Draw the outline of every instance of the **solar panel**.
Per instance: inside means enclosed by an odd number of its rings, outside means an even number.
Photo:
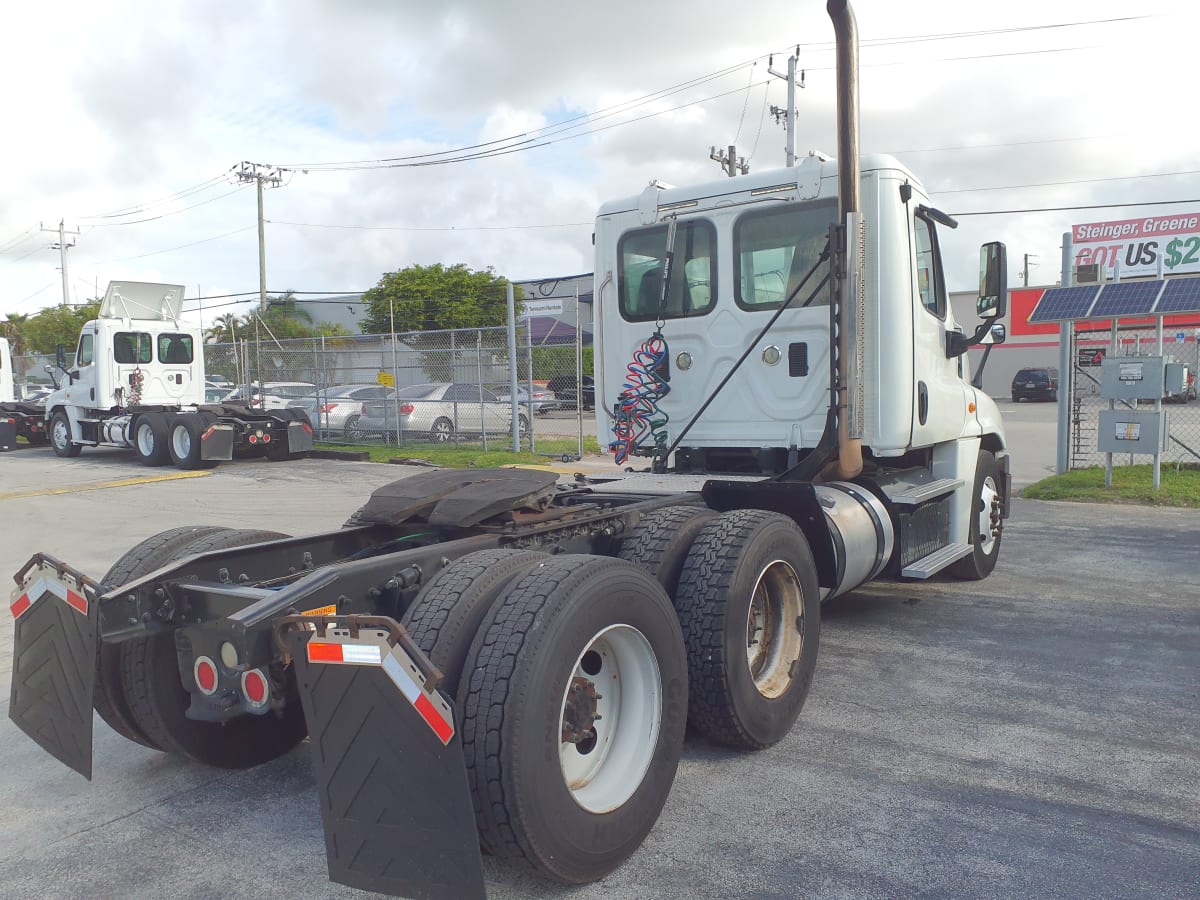
[[[1181,278],[1168,280],[1166,284],[1166,288],[1154,310],[1154,314],[1166,314],[1200,312],[1200,278]]]
[[[1127,282],[1104,285],[1100,295],[1090,313],[1091,318],[1107,318],[1146,315],[1150,313],[1163,286],[1163,280]]]
[[[1029,318],[1030,323],[1063,321],[1088,318],[1087,313],[1100,289],[1100,285],[1086,285],[1066,288],[1053,288],[1046,291]]]

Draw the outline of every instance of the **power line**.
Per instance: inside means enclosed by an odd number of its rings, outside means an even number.
[[[97,219],[114,218],[139,214],[153,207],[174,201],[203,191],[215,186],[222,181],[227,181],[229,170],[190,187],[179,190],[170,195],[143,203],[121,208],[104,213],[80,217],[84,219]]]
[[[212,203],[230,196],[244,189],[244,185],[239,185],[231,191],[182,208],[146,218],[128,221],[91,223],[88,228],[98,228],[131,225],[160,220],[181,213]]]
[[[301,227],[356,230],[384,230],[426,232],[483,231],[492,231],[546,229],[580,227],[593,227],[594,221],[570,223],[499,226],[413,226],[391,225],[361,225],[297,222],[274,220],[265,220],[268,224]]]
[[[109,260],[91,264],[97,266],[130,261],[141,259],[199,245],[254,229],[256,226],[251,225],[217,235],[176,246],[157,250],[133,256]]]

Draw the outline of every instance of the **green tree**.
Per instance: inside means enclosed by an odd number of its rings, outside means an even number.
[[[15,356],[23,355],[26,351],[26,343],[24,327],[29,318],[29,314],[8,313],[5,321],[0,324],[0,331],[9,344],[11,353]]]
[[[75,347],[81,327],[88,321],[97,318],[99,311],[99,301],[92,301],[79,306],[68,306],[62,305],[47,308],[31,316],[23,323],[22,328],[28,351],[38,353],[53,353],[58,343],[70,348]]]
[[[208,343],[232,343],[243,327],[243,323],[235,313],[229,312],[217,316],[203,333]]]
[[[496,274],[492,268],[475,272],[462,263],[448,267],[439,263],[429,266],[412,266],[383,275],[378,284],[363,295],[369,314],[359,323],[365,333],[390,333],[392,329],[392,311],[394,306],[396,332],[405,332],[502,326],[506,321],[507,309],[506,293],[507,279]],[[518,286],[516,296],[518,301],[524,296]]]

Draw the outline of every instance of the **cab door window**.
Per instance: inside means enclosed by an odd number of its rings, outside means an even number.
[[[941,266],[936,233],[932,222],[919,213],[915,217],[915,266],[917,286],[922,306],[937,318],[944,319],[946,315],[947,303],[943,274]]]
[[[76,355],[76,366],[80,367],[91,365],[94,360],[94,336],[91,332],[86,332],[81,334]]]
[[[713,224],[704,220],[690,220],[678,223],[674,245],[674,265],[665,305],[661,302],[662,284],[662,264],[666,248],[667,226],[657,226],[628,232],[621,237],[618,246],[620,265],[618,280],[619,304],[622,317],[628,321],[653,321],[660,317],[667,320],[702,315],[710,311],[715,303],[716,265],[715,258],[716,236]]]

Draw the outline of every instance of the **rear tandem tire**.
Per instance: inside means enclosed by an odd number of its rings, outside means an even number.
[[[468,554],[438,572],[422,590],[400,620],[411,637],[443,674],[442,687],[449,697],[455,696],[468,652],[481,623],[496,600],[513,580],[523,575],[550,556],[534,551],[495,549]]]
[[[171,460],[177,468],[184,470],[195,470],[211,468],[217,466],[218,460],[202,460],[202,439],[208,423],[199,413],[184,413],[174,417],[169,423],[167,444]]]
[[[224,768],[241,769],[267,762],[289,751],[306,736],[306,725],[291,666],[285,674],[289,699],[280,716],[271,713],[261,716],[245,714],[223,723],[190,720],[185,715],[191,696],[181,682],[174,632],[123,643],[121,650],[121,681],[134,721],[147,737],[165,751],[179,753],[201,763]],[[221,549],[229,549],[287,536],[276,532],[245,530],[228,530],[188,544],[176,551],[175,558]]]
[[[685,560],[697,535],[717,514],[708,508],[700,506],[675,506],[652,511],[643,516],[635,527],[622,538],[619,557],[640,566],[656,577],[670,596],[674,598]]]
[[[517,580],[494,605],[471,647],[458,693],[463,750],[482,843],[498,857],[522,858],[550,877],[569,883],[584,883],[601,878],[625,861],[641,844],[661,813],[677,770],[686,725],[687,671],[678,620],[662,587],[645,570],[619,559],[586,555],[555,556]]]
[[[180,548],[216,533],[233,530],[217,526],[182,526],[153,535],[134,546],[115,562],[100,581],[100,592],[104,593],[154,571],[173,559]],[[136,723],[122,687],[120,669],[121,645],[100,643],[97,654],[96,684],[93,699],[93,706],[104,721],[117,733],[130,740],[156,750],[164,749],[152,741]]]
[[[763,749],[781,740],[796,722],[807,696],[818,654],[820,622],[820,596],[813,556],[802,532],[791,518],[765,510],[747,509],[723,513],[706,525],[693,543],[680,578],[675,600],[688,652],[689,688],[689,722],[714,740],[738,749]]]
[[[144,413],[135,418],[132,425],[135,451],[142,464],[152,468],[162,466],[170,461],[168,445],[168,429],[166,417],[159,413]]]

